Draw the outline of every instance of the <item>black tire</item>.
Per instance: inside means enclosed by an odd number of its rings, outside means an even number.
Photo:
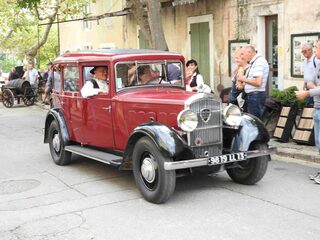
[[[2,94],[2,98],[3,104],[6,108],[10,108],[13,107],[14,103],[14,96],[13,92],[9,89],[4,89]]]
[[[70,163],[71,161],[71,152],[65,151],[65,146],[61,136],[61,132],[55,120],[50,124],[48,136],[49,136],[49,146],[51,155],[54,162],[58,165],[66,165]]]
[[[247,160],[242,162],[239,162],[240,167],[227,169],[227,172],[229,176],[230,176],[232,180],[238,183],[248,185],[252,185],[256,183],[262,179],[266,172],[268,164],[269,159],[270,161],[270,157],[268,154],[267,156],[263,156],[250,159]],[[264,150],[268,148],[267,144],[255,142],[255,143],[251,143],[250,150]]]
[[[136,144],[134,148],[133,155],[133,171],[136,184],[140,192],[147,201],[154,203],[162,203],[169,199],[169,198],[173,193],[175,189],[176,177],[175,171],[169,171],[164,169],[164,163],[172,160],[163,156],[155,144],[147,137],[142,137]],[[143,172],[142,166],[144,166],[144,170]]]

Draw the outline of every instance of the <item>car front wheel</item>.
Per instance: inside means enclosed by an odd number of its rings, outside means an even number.
[[[266,172],[268,164],[269,159],[270,161],[270,157],[271,156],[267,155],[266,156],[262,156],[246,160],[247,161],[238,162],[239,166],[240,167],[227,169],[227,173],[231,178],[235,182],[247,185],[252,185],[256,183],[262,179]],[[263,143],[258,143],[256,142],[252,144],[251,143],[250,150],[265,150],[268,148],[267,144]]]
[[[70,163],[71,159],[71,153],[65,150],[65,146],[62,139],[60,130],[56,122],[54,121],[50,124],[49,131],[49,146],[51,155],[54,162],[58,165],[65,165]]]
[[[176,175],[175,171],[168,171],[164,169],[164,163],[167,161],[173,161],[169,158],[165,158],[161,153],[155,144],[147,137],[142,137],[136,144],[133,153],[133,171],[136,184],[139,190],[145,199],[150,202],[157,203],[162,203],[166,201],[172,194],[174,192],[176,180]]]

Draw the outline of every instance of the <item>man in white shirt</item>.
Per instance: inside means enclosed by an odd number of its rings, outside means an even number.
[[[249,113],[260,118],[261,118],[264,110],[264,106],[266,97],[266,86],[268,78],[269,70],[269,65],[265,58],[257,54],[254,47],[250,45],[244,47],[244,57],[249,64],[251,65],[247,71],[245,76],[238,76],[237,80],[245,84],[244,89],[247,95],[246,100]]]
[[[33,64],[29,64],[28,66],[28,70],[25,73],[23,77],[23,79],[25,79],[29,81],[31,86],[37,88],[38,86],[38,71],[35,69]]]
[[[314,107],[313,118],[314,126],[313,124],[314,130],[314,135],[316,147],[318,148],[320,155],[320,65],[318,64],[315,69],[313,77],[310,82],[307,83],[307,88],[310,90],[297,91],[295,96],[299,99],[303,99],[310,96],[314,98]],[[320,41],[318,40],[315,45],[315,55],[318,60],[320,60]],[[309,176],[312,181],[313,179],[316,183],[320,184],[320,172],[319,172],[314,175]]]
[[[313,46],[310,44],[307,44],[303,45],[301,52],[305,58],[304,62],[303,63],[303,68],[304,74],[303,72],[304,81],[304,85],[303,90],[309,90],[308,86],[307,85],[313,81],[315,70],[320,61],[315,55],[313,52]],[[313,103],[313,98],[308,96],[306,105],[312,105]]]
[[[90,73],[94,75],[93,79],[91,81],[87,81],[81,90],[81,93],[83,97],[88,97],[92,96],[97,95],[100,93],[108,93],[109,89],[108,82],[107,83],[108,72],[108,68],[105,66],[98,66],[89,71],[91,72]]]

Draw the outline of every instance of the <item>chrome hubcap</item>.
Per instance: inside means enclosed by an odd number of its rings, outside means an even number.
[[[148,183],[152,183],[155,179],[156,175],[156,165],[155,161],[151,158],[149,157],[145,157],[147,158],[143,159],[141,166],[141,173],[143,177]]]
[[[55,151],[58,152],[60,151],[60,140],[58,132],[57,134],[55,134],[52,141],[52,145]]]

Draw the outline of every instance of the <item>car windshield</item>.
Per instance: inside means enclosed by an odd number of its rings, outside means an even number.
[[[118,91],[124,88],[136,86],[147,85],[159,86],[159,84],[163,85],[179,87],[183,87],[183,72],[182,63],[178,61],[137,62],[123,62],[117,63],[115,68],[116,76],[116,87],[117,91]]]

